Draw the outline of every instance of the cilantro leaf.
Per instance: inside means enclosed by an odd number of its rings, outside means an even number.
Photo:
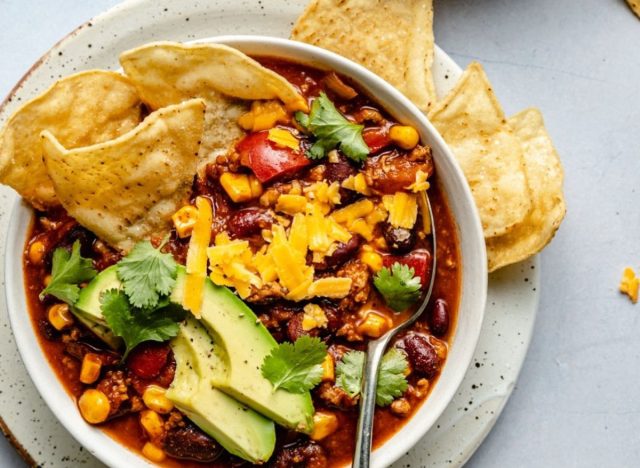
[[[380,406],[387,406],[391,404],[395,398],[402,396],[408,387],[408,383],[404,374],[408,367],[406,356],[403,352],[396,348],[392,348],[382,357],[378,378],[378,384],[376,394],[376,404]]]
[[[309,124],[309,115],[306,114],[300,111],[297,111],[294,115],[294,117],[301,127],[302,127],[307,130],[308,130]]]
[[[293,343],[286,342],[282,343],[265,358],[261,368],[262,375],[272,383],[275,390],[282,388],[293,393],[303,393],[315,387],[321,380],[323,371],[321,365],[327,353],[327,347],[320,339],[303,335]]]
[[[143,241],[136,244],[130,253],[118,263],[117,272],[118,278],[122,281],[124,290],[133,306],[142,309],[155,308],[159,303],[161,296],[169,295],[174,287],[177,274],[177,264],[171,255],[162,253],[159,249],[155,249],[149,241]]]
[[[336,367],[336,385],[346,391],[350,397],[354,397],[360,393],[361,389],[362,374],[365,358],[365,353],[361,351],[351,351],[343,355]]]
[[[78,299],[80,290],[78,284],[92,279],[97,273],[93,266],[91,259],[83,258],[80,253],[80,243],[77,239],[73,244],[71,252],[63,248],[58,248],[53,252],[52,265],[51,282],[40,294],[40,299],[42,299],[47,295],[52,295],[68,304],[73,305]]]
[[[132,307],[126,295],[122,290],[113,289],[102,292],[100,299],[102,312],[107,324],[114,334],[122,338],[126,347],[123,361],[135,346],[145,341],[153,341],[162,342],[177,336],[179,329],[178,322],[183,320],[186,312],[180,307],[174,304],[163,305],[161,309],[149,310],[143,310]]]
[[[411,306],[421,296],[421,279],[415,275],[414,269],[398,262],[395,262],[390,269],[386,267],[382,268],[376,275],[373,282],[376,288],[382,295],[387,305],[395,311],[400,312]]]
[[[295,117],[299,123],[317,138],[315,142],[308,151],[307,156],[312,159],[321,159],[331,150],[338,148],[349,158],[357,162],[361,162],[365,160],[370,151],[362,136],[364,126],[349,122],[339,111],[323,91],[312,103],[309,115],[297,113]]]
[[[382,358],[378,376],[378,382],[376,390],[376,404],[380,406],[387,406],[392,403],[394,399],[401,396],[409,386],[404,374],[409,366],[405,354],[397,348],[392,348]],[[360,394],[365,353],[361,351],[350,351],[344,355],[336,367],[336,386],[346,391],[352,398]]]

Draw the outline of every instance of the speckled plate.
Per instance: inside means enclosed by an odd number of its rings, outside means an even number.
[[[117,55],[123,50],[153,40],[188,40],[227,34],[260,34],[286,37],[295,19],[303,9],[305,1],[271,0],[267,2],[223,0],[200,2],[194,0],[165,2],[148,0],[134,0],[119,5],[82,26],[55,46],[32,69],[0,110],[1,123],[17,106],[48,87],[52,80],[75,71],[91,68],[118,69]],[[495,423],[513,388],[526,353],[533,328],[539,293],[538,259],[534,259],[491,274],[485,322],[474,359],[457,394],[435,425],[417,445],[393,466],[398,468],[449,465],[460,466],[471,456]],[[0,428],[29,464],[43,466],[102,466],[67,433],[42,400],[22,364],[9,326],[3,285],[0,286],[0,324],[4,339],[0,341]],[[462,71],[445,53],[438,49],[433,70],[438,94],[443,95],[453,86]],[[18,197],[10,190],[0,186],[0,246],[4,246],[10,208]],[[4,279],[3,262],[0,262],[0,278]],[[19,258],[20,252],[5,252]]]

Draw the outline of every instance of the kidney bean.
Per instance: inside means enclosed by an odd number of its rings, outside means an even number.
[[[164,450],[171,457],[183,460],[190,460],[198,462],[212,462],[218,458],[223,452],[222,448],[217,443],[217,442],[201,431],[193,424],[187,423],[185,427],[178,426],[173,428],[168,431],[164,439]]]
[[[339,162],[333,163],[326,163],[325,168],[324,177],[327,182],[341,182],[350,176],[357,174],[357,169],[353,166],[345,159],[341,159]]]
[[[404,337],[399,347],[403,348],[406,353],[410,363],[414,371],[428,378],[432,378],[439,372],[441,363],[439,358],[434,348],[429,342],[428,338],[421,334],[413,333]]]
[[[339,243],[332,255],[325,257],[322,263],[315,263],[313,264],[316,271],[323,271],[333,269],[343,264],[354,256],[360,246],[361,240],[360,236],[354,234],[347,243]]]
[[[263,208],[255,207],[251,207],[235,211],[228,217],[226,225],[227,229],[233,238],[242,238],[261,233],[261,229],[269,229],[275,220],[271,212]]]
[[[444,336],[447,332],[449,327],[449,314],[447,301],[441,298],[438,298],[431,309],[427,318],[430,330],[435,336],[440,337]]]
[[[383,227],[383,235],[388,246],[393,254],[403,254],[411,250],[415,244],[416,240],[416,233],[411,229],[395,227],[388,223],[385,223]]]

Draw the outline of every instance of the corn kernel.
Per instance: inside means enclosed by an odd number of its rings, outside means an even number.
[[[372,243],[376,248],[384,251],[388,250],[388,246],[384,237],[380,236],[373,239]]]
[[[166,458],[166,453],[160,448],[154,444],[150,442],[146,442],[142,449],[142,452],[145,457],[151,461],[157,463],[163,462]]]
[[[88,353],[83,357],[80,375],[80,381],[85,384],[91,384],[95,382],[99,377],[102,365],[102,361],[98,355],[94,353]]]
[[[383,263],[382,256],[374,251],[367,251],[363,249],[360,255],[360,260],[366,265],[367,265],[372,272],[376,273],[382,269]]]
[[[390,139],[396,144],[403,149],[409,150],[414,148],[418,143],[420,138],[418,133],[416,129],[410,126],[395,125],[390,128],[389,135]]]
[[[322,382],[333,382],[335,379],[335,363],[333,358],[331,354],[327,354],[322,364],[322,371],[323,369],[322,378]]]
[[[34,241],[29,247],[29,252],[28,254],[30,262],[34,264],[41,264],[43,260],[45,253],[45,244],[40,241]]]
[[[261,196],[263,192],[263,188],[261,183],[260,182],[255,176],[251,175],[249,175],[249,182],[252,198],[257,198]]]
[[[239,203],[248,201],[258,197],[262,194],[262,187],[259,181],[252,175],[225,172],[220,177],[220,183],[225,191],[234,202]]]
[[[49,274],[45,276],[43,280],[43,284],[46,288],[51,283],[52,279],[52,275]]]
[[[140,423],[150,439],[157,439],[163,436],[164,430],[164,423],[162,419],[158,413],[152,410],[145,410],[140,413]]]
[[[173,408],[173,404],[165,395],[167,389],[154,385],[150,385],[145,390],[143,394],[143,401],[148,408],[162,414],[168,414]]]
[[[172,215],[172,220],[174,224],[178,237],[183,238],[190,236],[196,223],[198,216],[198,212],[197,208],[191,205],[186,205],[181,208]]]
[[[85,420],[91,424],[98,424],[104,422],[108,417],[110,410],[110,403],[106,395],[98,389],[87,389],[81,396],[78,401],[78,404],[81,414]]]
[[[51,306],[48,310],[48,319],[52,326],[57,330],[62,330],[69,327],[74,323],[74,319],[67,304],[56,304]]]
[[[325,438],[335,432],[339,426],[339,422],[337,416],[332,412],[322,410],[318,410],[313,417],[314,425],[310,438],[317,441]]]
[[[373,338],[378,338],[387,332],[392,326],[390,319],[374,312],[368,312],[363,320],[358,324],[357,328],[358,332]]]

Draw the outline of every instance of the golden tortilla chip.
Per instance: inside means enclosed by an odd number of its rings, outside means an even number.
[[[121,74],[109,71],[93,70],[75,74],[59,80],[41,95],[23,105],[10,118],[0,134],[0,182],[12,187],[34,206],[41,209],[59,204],[42,159],[40,132],[48,129],[67,149],[94,144],[112,139],[134,128],[141,121],[141,103],[134,86]]]
[[[432,0],[312,0],[298,20],[291,33],[292,39],[312,44],[338,53],[366,67],[400,90],[422,110],[426,112],[435,101],[435,91],[431,69],[434,51],[433,18]]]
[[[472,62],[454,88],[442,101],[438,102],[429,114],[429,118],[452,150],[468,181],[479,212],[484,232],[485,238],[500,236],[508,232],[526,216],[531,206],[526,177],[524,171],[523,154],[520,142],[507,123],[504,113],[480,64]]]
[[[542,116],[536,108],[527,109],[512,117],[508,121],[523,146],[524,152],[525,171],[528,181],[532,203],[532,207],[525,219],[504,236],[487,239],[487,252],[490,272],[504,266],[521,261],[539,252],[550,242],[564,217],[566,210],[563,192],[563,169],[559,157],[545,128]]]
[[[196,97],[203,98],[207,104],[207,112],[205,118],[205,131],[202,138],[199,167],[203,167],[228,149],[229,145],[244,134],[237,122],[239,116],[248,111],[248,103],[240,100],[256,100],[279,99],[291,110],[307,110],[307,104],[296,88],[281,76],[266,68],[236,49],[219,44],[185,44],[169,42],[158,42],[145,45],[122,53],[120,59],[123,69],[136,86],[144,102],[156,109]]]
[[[49,131],[42,132],[42,141],[45,163],[62,206],[82,225],[113,246],[124,252],[129,251],[137,241],[148,238],[153,235],[161,235],[169,231],[171,215],[188,200],[197,166],[197,157],[204,121],[205,103],[200,98],[164,108],[149,115],[138,127],[114,140],[91,146],[74,149],[65,149]]]
[[[628,4],[634,13],[640,18],[640,0],[626,0]]]

